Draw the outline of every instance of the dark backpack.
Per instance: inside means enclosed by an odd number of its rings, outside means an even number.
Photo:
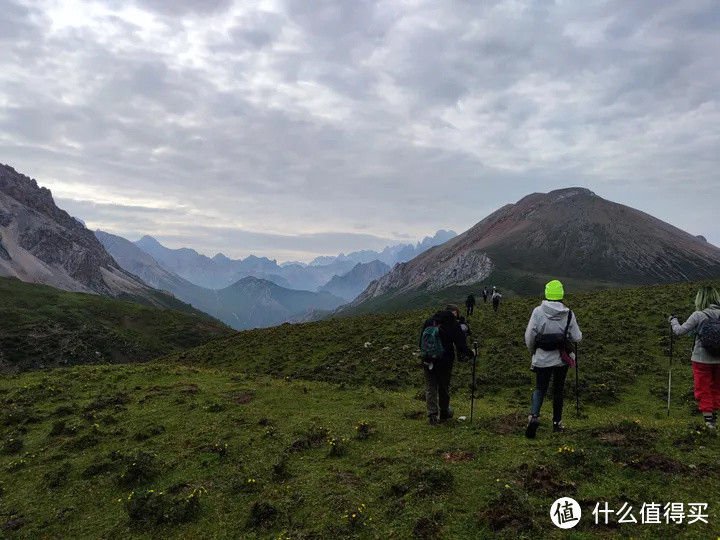
[[[565,349],[568,340],[567,336],[572,317],[572,310],[569,310],[568,317],[564,332],[562,333],[540,334],[536,335],[535,342],[535,349],[540,349],[548,351],[559,350]]]
[[[423,331],[421,339],[421,351],[423,359],[432,360],[437,360],[443,357],[444,350],[440,336],[440,327],[433,320],[433,325],[426,328]]]
[[[714,319],[710,314],[706,313],[708,318],[701,322],[697,331],[697,336],[703,348],[711,356],[716,357],[720,357],[720,316]]]

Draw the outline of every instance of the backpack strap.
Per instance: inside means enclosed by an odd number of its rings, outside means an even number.
[[[567,339],[569,329],[570,323],[571,325],[572,316],[573,314],[571,309],[569,309],[568,317],[564,333],[565,338]]]

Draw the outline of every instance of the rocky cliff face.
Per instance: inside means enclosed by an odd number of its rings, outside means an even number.
[[[367,288],[368,284],[386,274],[390,271],[390,267],[384,263],[376,260],[368,263],[359,263],[353,267],[353,269],[343,275],[336,275],[324,286],[318,289],[321,292],[327,292],[343,298],[348,301],[352,300]]]
[[[135,276],[122,269],[105,250],[95,236],[80,222],[55,205],[50,189],[39,187],[35,180],[19,173],[9,166],[0,164],[0,275],[16,277],[24,281],[45,284],[69,291],[94,293],[112,297],[143,297],[150,303],[162,305],[162,300],[156,297],[155,292]]]

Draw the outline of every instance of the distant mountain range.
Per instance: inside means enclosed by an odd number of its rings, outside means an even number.
[[[135,301],[154,306],[196,313],[192,308],[173,297],[155,290],[121,267],[106,251],[94,235],[78,220],[56,206],[48,188],[39,187],[36,181],[15,171],[12,167],[0,164],[0,276],[18,278],[22,281],[49,285],[67,291],[90,293]]]
[[[96,231],[96,235],[105,248],[122,267],[143,279],[147,283],[156,288],[168,291],[180,299],[213,316],[234,328],[240,330],[270,326],[291,320],[304,318],[309,313],[332,311],[347,300],[328,293],[320,293],[287,289],[269,281],[248,276],[239,280],[231,286],[218,290],[198,286],[172,272],[159,263],[137,245],[121,237],[100,231]],[[179,250],[184,257],[192,250]]]
[[[407,262],[430,248],[444,243],[458,235],[454,231],[440,230],[432,237],[426,237],[421,241],[415,244],[400,244],[386,247],[382,252],[370,250],[365,250],[353,252],[346,255],[342,253],[337,256],[322,256],[318,257],[309,263],[309,266],[318,266],[331,264],[335,262],[347,261],[351,261],[355,263],[369,263],[373,261],[379,261],[391,267],[398,263]]]
[[[345,312],[392,309],[431,303],[454,293],[456,302],[471,288],[489,284],[521,294],[542,295],[542,286],[548,278],[567,279],[576,288],[585,288],[662,283],[720,278],[720,249],[699,238],[635,209],[606,200],[583,188],[569,188],[546,193],[536,193],[501,208],[467,231],[442,245],[429,250],[407,263],[398,265],[389,273],[374,282],[346,308]]]
[[[374,266],[375,271],[386,266],[389,270],[394,264],[409,260],[433,246],[438,245],[455,236],[455,232],[440,230],[432,237],[427,237],[415,245],[405,244],[387,247],[382,252],[370,251],[360,251],[344,255],[318,257],[309,264],[295,263],[278,264],[276,260],[263,257],[250,256],[240,260],[233,260],[222,254],[218,254],[211,258],[189,248],[170,249],[151,236],[144,236],[134,244],[140,248],[155,259],[164,268],[192,283],[209,289],[222,289],[248,276],[267,280],[286,288],[301,290],[318,291],[325,286],[336,276],[341,277],[348,273],[359,263],[383,262],[385,266]],[[362,276],[373,274],[358,272],[352,290],[356,289]],[[366,281],[358,292],[362,291],[370,281]]]

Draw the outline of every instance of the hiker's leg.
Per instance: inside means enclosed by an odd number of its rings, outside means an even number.
[[[694,379],[694,392],[695,398],[698,402],[698,409],[704,414],[711,414],[714,409],[713,397],[711,388],[712,386],[712,365],[696,362],[692,363]]]
[[[712,364],[713,375],[712,380],[712,389],[711,387],[713,398],[713,410],[716,411],[720,410],[720,364]]]
[[[439,390],[439,406],[441,415],[449,410],[450,394],[450,388],[452,369],[452,363],[449,366],[443,369],[438,374],[439,384],[438,392]]]
[[[438,416],[438,380],[437,367],[433,370],[429,370],[425,367],[426,391],[426,407],[428,416]]]
[[[536,385],[532,395],[531,415],[535,416],[539,416],[540,411],[545,395],[547,391],[552,373],[552,368],[535,368],[536,378]]]
[[[564,400],[564,386],[569,367],[567,364],[563,366],[555,367],[553,369],[553,423],[559,423],[562,419],[563,408]]]

